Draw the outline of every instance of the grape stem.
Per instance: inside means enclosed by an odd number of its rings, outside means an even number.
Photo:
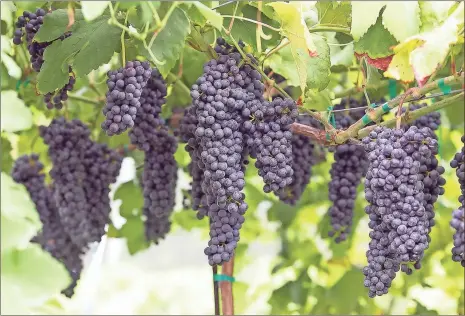
[[[121,35],[121,57],[122,67],[125,67],[126,61],[126,56],[125,45],[124,38],[125,34],[125,30],[122,30]],[[128,20],[128,12],[127,10],[126,15],[124,25],[126,25]]]

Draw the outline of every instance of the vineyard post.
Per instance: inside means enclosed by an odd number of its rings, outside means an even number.
[[[234,315],[234,306],[232,286],[232,280],[228,280],[226,281],[220,281],[221,296],[222,304],[222,315]],[[234,261],[234,256],[232,256],[229,262],[223,263],[222,268],[222,274],[230,277],[231,278],[233,277]]]

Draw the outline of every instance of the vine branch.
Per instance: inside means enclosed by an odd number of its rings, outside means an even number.
[[[413,93],[410,91],[400,95],[386,103],[391,110],[392,109],[399,105],[401,101],[409,102],[418,99],[425,94],[434,90],[438,88],[439,80],[435,81],[425,85],[420,88],[414,88]],[[346,130],[338,133],[334,139],[336,144],[342,144],[350,138],[356,138],[358,135],[358,131],[362,129],[365,125],[361,119],[360,119]],[[376,121],[380,119],[384,113],[383,109],[380,107],[372,110],[367,113],[372,121]],[[443,78],[444,84],[448,85],[460,81],[463,85],[464,79],[464,75],[463,73],[458,76],[451,76]],[[406,98],[406,93],[408,95]]]

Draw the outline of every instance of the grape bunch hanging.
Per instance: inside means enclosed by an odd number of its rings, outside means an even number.
[[[75,120],[69,122],[62,117],[55,119],[48,127],[40,126],[40,134],[44,141],[49,147],[48,153],[53,165],[50,175],[53,180],[48,186],[45,182],[45,175],[43,171],[43,165],[36,154],[22,156],[17,159],[12,171],[12,177],[16,182],[24,184],[34,202],[43,226],[41,232],[33,239],[54,257],[65,265],[69,272],[73,282],[64,292],[67,296],[71,296],[82,269],[81,255],[86,251],[92,242],[98,242],[105,233],[105,226],[109,221],[110,204],[109,193],[109,187],[111,183],[115,182],[121,166],[122,158],[118,153],[110,149],[105,145],[93,142],[89,137],[90,131],[82,122]]]
[[[39,72],[44,62],[44,53],[46,48],[55,41],[45,42],[38,42],[35,40],[35,36],[40,29],[48,12],[40,8],[34,13],[26,11],[25,10],[22,16],[18,17],[14,34],[13,43],[16,45],[21,45],[23,41],[23,37],[26,37],[27,48],[30,55],[30,62],[34,71]],[[48,109],[62,109],[64,100],[65,102],[68,98],[68,92],[73,90],[75,82],[76,82],[70,66],[68,71],[70,74],[68,82],[61,88],[55,91],[46,93],[44,96],[44,101]],[[68,32],[54,40],[63,40],[72,35]]]

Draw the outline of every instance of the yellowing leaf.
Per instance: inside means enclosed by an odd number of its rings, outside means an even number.
[[[437,69],[447,56],[451,45],[455,43],[459,40],[458,31],[463,24],[464,5],[462,1],[454,12],[441,26],[436,28],[429,32],[425,32],[408,38],[394,48],[395,55],[385,74],[385,76],[399,80],[410,82],[415,78],[418,82],[422,82],[425,78],[429,76]]]
[[[376,23],[378,16],[378,14],[382,7],[386,4],[385,1],[352,1],[352,18],[351,33],[355,41],[361,38],[367,31],[369,27]]]
[[[302,93],[304,92],[307,84],[307,71],[305,62],[305,58],[310,53],[315,53],[317,49],[311,38],[310,33],[302,17],[301,13],[296,6],[298,4],[294,2],[293,4],[281,2],[276,2],[268,4],[273,7],[277,15],[281,22],[284,35],[289,39],[290,43],[291,51],[298,73]]]
[[[420,28],[420,18],[419,13],[420,9],[417,1],[392,1],[387,4],[384,12],[383,13],[383,24],[391,33],[398,41],[402,41],[409,37],[414,35],[418,33]]]
[[[384,74],[386,77],[393,78],[405,82],[412,82],[414,79],[414,75],[413,70],[410,65],[409,59],[410,53],[413,49],[423,42],[419,40],[416,40],[405,43],[400,44],[394,48],[395,54],[387,70]]]
[[[447,19],[449,10],[456,1],[419,1],[420,12],[421,26],[421,32],[429,31],[438,26]]]

